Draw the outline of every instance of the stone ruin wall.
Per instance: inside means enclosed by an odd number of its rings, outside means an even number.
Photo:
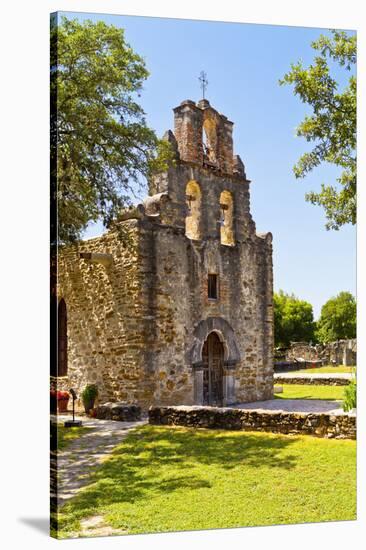
[[[116,231],[110,231],[100,237],[88,240],[60,252],[58,260],[58,298],[66,300],[68,323],[68,375],[57,379],[57,389],[75,389],[78,395],[87,384],[96,383],[99,391],[99,402],[122,400],[127,403],[141,403],[147,406],[151,403],[152,386],[149,374],[141,367],[144,363],[146,347],[145,337],[146,313],[145,294],[141,291],[143,277],[139,257],[137,222],[133,220],[124,223],[136,248],[134,252],[125,248],[121,242]],[[109,253],[114,257],[111,266],[107,267],[80,259],[80,252]]]
[[[341,364],[347,366],[356,366],[357,358],[357,339],[352,339],[350,340],[339,340],[339,341],[330,343],[325,345],[325,349],[320,352],[320,356],[323,356],[325,360],[328,360],[330,364]]]
[[[297,360],[302,359],[306,361],[315,361],[319,359],[318,355],[319,351],[316,346],[312,346],[305,342],[292,342],[288,348],[285,353],[285,360],[290,362]]]
[[[321,360],[325,364],[329,364],[349,366],[356,366],[357,354],[357,339],[351,339],[349,340],[341,340],[325,344],[318,344],[313,346],[305,342],[293,342],[288,350],[286,350],[286,361],[290,362],[301,359],[311,362]]]

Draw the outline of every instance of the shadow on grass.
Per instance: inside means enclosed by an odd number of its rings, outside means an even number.
[[[295,466],[296,457],[289,455],[283,457],[282,451],[290,446],[298,439],[258,434],[235,434],[231,432],[218,430],[212,431],[170,427],[145,426],[127,437],[125,441],[112,453],[111,457],[95,470],[90,480],[90,484],[64,507],[62,511],[75,517],[82,517],[98,508],[117,503],[133,503],[160,493],[170,493],[175,491],[205,488],[212,487],[207,479],[202,479],[194,470],[195,466],[208,468],[212,465],[218,466],[223,470],[222,475],[230,475],[229,471],[239,466],[243,468],[261,468],[265,467],[288,470]]]

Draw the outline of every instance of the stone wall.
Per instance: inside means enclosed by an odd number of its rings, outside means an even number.
[[[235,430],[269,432],[293,435],[309,435],[318,437],[342,439],[356,439],[356,416],[344,414],[304,413],[272,412],[266,411],[244,410],[232,408],[198,407],[151,407],[149,411],[149,424],[158,425],[187,426],[185,427]]]
[[[272,234],[257,235],[249,210],[249,182],[235,175],[222,177],[209,169],[195,167],[188,163],[180,161],[167,177],[154,178],[154,191],[167,193],[171,200],[160,209],[160,222],[151,226],[151,237],[154,241],[154,254],[151,258],[151,266],[155,260],[155,291],[157,331],[155,345],[151,349],[155,356],[157,384],[155,395],[160,404],[195,404],[194,378],[200,374],[194,371],[197,360],[192,360],[192,350],[197,346],[201,352],[207,332],[198,337],[197,330],[202,320],[214,320],[211,329],[216,331],[226,347],[225,359],[231,361],[233,355],[238,359],[235,365],[226,365],[231,368],[227,375],[233,377],[234,399],[225,403],[272,398],[273,392],[273,363]],[[189,181],[197,181],[201,189],[200,240],[188,239],[185,234],[185,189]],[[220,241],[220,195],[225,189],[232,193],[234,204],[234,219],[233,224],[234,246],[223,245]],[[207,293],[207,273],[216,273],[219,279],[219,300],[209,300]],[[220,321],[228,323],[235,336],[232,346],[228,345],[230,340]],[[231,352],[234,345],[238,348],[238,355]],[[177,389],[177,378],[181,385]]]
[[[68,376],[57,379],[58,389],[74,388],[78,395],[88,383],[94,383],[98,385],[100,401],[124,401],[129,404],[137,402],[147,406],[151,405],[152,386],[151,376],[146,359],[147,326],[146,292],[141,265],[138,220],[124,222],[125,231],[129,234],[132,248],[126,248],[116,231],[110,231],[101,237],[85,241],[79,245],[60,251],[58,261],[58,272],[57,293],[59,299],[64,298],[67,306],[68,330]],[[85,260],[80,257],[83,252],[90,253],[111,254],[112,260],[110,267]]]
[[[276,374],[275,381],[276,385],[279,384],[288,384],[311,385],[315,385],[338,386],[345,386],[349,384],[350,380],[345,378],[337,377],[315,377],[311,378],[311,376],[303,377],[298,376],[290,377],[281,377]]]
[[[307,361],[321,361],[325,364],[329,364],[349,366],[355,366],[357,358],[357,343],[356,339],[352,339],[348,340],[340,340],[324,344],[311,345],[306,342],[292,342],[290,348],[285,351],[285,360],[289,362],[300,359]]]
[[[357,361],[357,339],[352,339],[350,340],[341,340],[327,344],[325,345],[324,350],[321,351],[321,356],[325,358],[330,364],[334,364],[348,366],[355,366]]]
[[[313,346],[306,342],[291,342],[290,348],[286,350],[285,356],[285,360],[291,362],[291,361],[300,359],[311,362],[311,361],[315,361],[319,359],[319,354],[320,348],[317,346]]]

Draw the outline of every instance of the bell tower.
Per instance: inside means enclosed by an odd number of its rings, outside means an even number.
[[[209,168],[223,175],[238,175],[245,176],[244,167],[240,159],[233,156],[233,123],[225,116],[212,107],[207,99],[202,99],[197,104],[190,100],[186,100],[174,109],[174,133],[177,143],[180,159],[182,161]]]

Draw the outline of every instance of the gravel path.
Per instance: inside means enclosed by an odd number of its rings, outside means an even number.
[[[273,399],[275,400],[260,401],[235,405],[235,408],[249,410],[295,412],[319,412],[335,414],[344,414],[341,401],[332,401],[312,399]]]
[[[79,420],[82,420],[83,426],[91,429],[79,438],[71,441],[65,450],[58,452],[57,456],[58,486],[57,502],[58,506],[62,506],[68,499],[74,496],[82,487],[88,483],[90,469],[96,466],[108,455],[112,452],[113,448],[121,442],[132,429],[147,423],[147,420],[136,421],[132,422],[124,422],[105,420],[90,419],[85,417],[75,417]],[[63,422],[70,419],[69,415],[58,415],[57,422]]]

